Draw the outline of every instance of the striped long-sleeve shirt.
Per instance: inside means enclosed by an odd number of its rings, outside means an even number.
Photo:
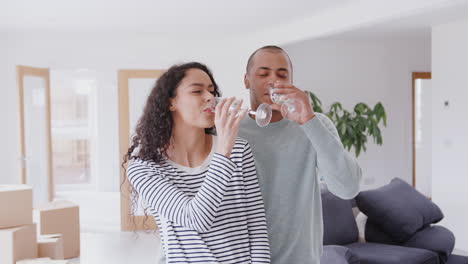
[[[158,163],[136,159],[130,161],[127,170],[128,179],[141,197],[150,208],[159,228],[167,263],[270,263],[269,246],[263,201],[259,186],[254,162],[250,145],[244,140],[237,138],[230,159],[212,151],[208,160],[209,165],[205,169],[195,173],[184,170],[169,161]]]

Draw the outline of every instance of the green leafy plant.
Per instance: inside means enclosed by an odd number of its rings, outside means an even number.
[[[322,103],[318,97],[313,93],[309,91],[306,91],[310,98],[314,112],[324,113],[332,120],[336,127],[339,135],[344,147],[349,151],[354,147],[356,156],[359,156],[361,152],[367,150],[366,146],[368,137],[371,136],[376,144],[382,145],[383,141],[379,125],[382,123],[385,127],[387,123],[386,114],[383,104],[379,102],[372,108],[362,102],[355,105],[352,113],[342,107],[341,103],[336,102],[331,105],[329,111],[325,113],[322,108]]]

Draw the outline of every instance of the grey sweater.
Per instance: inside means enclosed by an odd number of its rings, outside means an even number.
[[[316,117],[301,126],[285,119],[271,124],[264,128],[258,127],[254,120],[248,116],[242,121],[239,136],[247,140],[252,148],[261,190],[265,205],[272,264],[284,264],[288,263],[315,264],[319,263],[322,251],[323,235],[323,227],[320,188],[317,173],[317,168],[331,192],[344,199],[350,199],[358,194],[361,175],[361,169],[354,158],[343,148],[335,126],[328,117],[316,112]]]

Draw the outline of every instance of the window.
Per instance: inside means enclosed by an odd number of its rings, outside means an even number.
[[[54,176],[54,181],[58,190],[67,190],[77,188],[94,188],[94,179],[92,174],[94,165],[92,161],[93,153],[93,143],[95,139],[95,127],[94,123],[95,117],[95,98],[97,82],[96,74],[87,70],[51,70],[51,115],[52,137],[52,152]]]

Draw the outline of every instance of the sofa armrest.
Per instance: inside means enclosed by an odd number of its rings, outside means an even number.
[[[455,238],[453,233],[445,227],[434,225],[419,231],[402,245],[408,247],[420,248],[430,250],[438,253],[441,263],[447,263],[448,258],[451,254],[454,248],[455,242]]]
[[[379,243],[424,249],[436,252],[439,256],[440,263],[446,263],[454,248],[455,238],[451,231],[444,227],[435,225],[427,227],[419,231],[406,241],[402,243],[398,243],[392,240],[392,238],[380,229],[377,224],[375,224],[368,220],[366,224],[366,228],[365,233],[366,237],[366,241],[370,242]]]

